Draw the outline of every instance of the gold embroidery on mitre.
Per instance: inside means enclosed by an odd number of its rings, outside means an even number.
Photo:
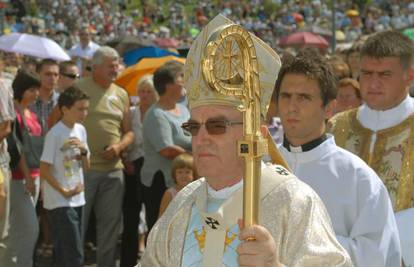
[[[244,90],[237,90],[244,87],[244,83],[247,75],[243,67],[244,62],[241,59],[241,52],[238,41],[231,35],[241,30],[237,27],[226,27],[231,25],[236,26],[232,21],[221,15],[218,15],[205,26],[201,32],[193,42],[191,47],[187,56],[185,78],[184,82],[188,95],[189,108],[192,109],[199,106],[218,105],[230,106],[237,109],[240,107],[246,108],[247,103],[244,103],[243,98]],[[260,65],[251,72],[258,76],[256,88],[260,88],[260,110],[262,115],[265,116],[269,105],[270,99],[281,64],[279,57],[267,44],[252,34],[242,32],[250,36],[252,41],[249,45],[254,46],[256,55],[255,60]],[[226,37],[220,37],[223,42],[217,42],[215,38],[220,28],[226,28]],[[206,79],[205,72],[215,79]],[[208,49],[214,46],[216,52],[213,53]]]

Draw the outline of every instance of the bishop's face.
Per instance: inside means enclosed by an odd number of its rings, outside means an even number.
[[[285,134],[285,135],[290,143],[295,146],[299,146],[318,138],[325,132],[325,121],[328,117],[331,107],[330,103],[324,108],[318,82],[302,74],[297,74],[289,73],[284,76],[280,88],[278,103],[279,113]]]
[[[190,122],[199,123],[203,124],[200,128],[197,134],[192,137],[192,146],[194,158],[198,173],[202,177],[206,177],[208,182],[214,189],[218,190],[236,183],[243,177],[243,159],[237,155],[237,141],[241,139],[243,135],[243,128],[241,124],[234,125],[226,127],[225,133],[216,135],[208,133],[204,124],[206,121],[217,120],[222,120],[236,122],[243,122],[242,113],[230,107],[214,105],[209,106],[202,106],[191,109],[191,115]]]

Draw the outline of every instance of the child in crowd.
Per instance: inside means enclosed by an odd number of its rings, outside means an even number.
[[[188,184],[197,179],[197,173],[194,165],[194,161],[192,155],[185,153],[178,156],[172,161],[171,176],[175,183],[175,187],[172,187],[166,190],[162,198],[160,206],[159,217],[161,217],[164,212],[167,208],[169,204],[178,192]]]
[[[85,205],[83,168],[89,168],[89,157],[90,153],[87,144],[87,135],[84,126],[80,124],[86,118],[89,105],[88,96],[76,87],[71,86],[60,95],[58,102],[58,106],[62,113],[62,119],[52,127],[46,136],[40,167],[40,176],[46,181],[42,183],[43,201],[43,206],[48,211],[52,228],[54,247],[54,259],[53,266],[83,267],[83,248],[81,235],[82,231],[82,207]]]

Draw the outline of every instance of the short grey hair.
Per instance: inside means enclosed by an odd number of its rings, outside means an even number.
[[[102,46],[94,53],[91,62],[92,66],[94,65],[98,65],[102,64],[105,59],[109,58],[114,59],[118,59],[120,58],[119,54],[116,50],[111,47],[107,46]]]

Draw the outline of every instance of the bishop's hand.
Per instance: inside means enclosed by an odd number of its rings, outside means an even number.
[[[241,267],[245,266],[266,267],[278,267],[282,266],[279,261],[275,242],[273,238],[267,229],[262,226],[258,225],[254,225],[249,227],[243,228],[243,221],[239,219],[239,227],[241,230],[239,236],[241,242],[236,251],[239,254],[238,259],[238,263]]]

